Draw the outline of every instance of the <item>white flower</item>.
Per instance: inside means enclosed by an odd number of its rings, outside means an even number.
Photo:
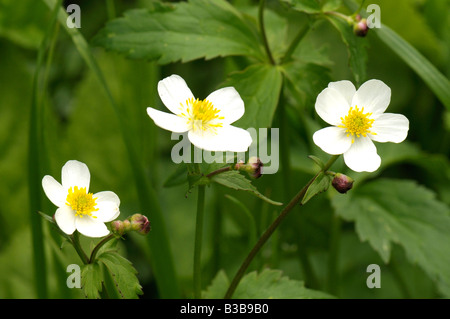
[[[77,229],[81,234],[90,237],[102,237],[108,235],[109,231],[104,223],[116,219],[120,213],[119,209],[120,201],[118,197],[114,192],[108,191],[99,192],[95,194],[89,193],[90,175],[89,169],[85,164],[75,160],[70,160],[63,166],[61,179],[62,185],[51,176],[45,175],[42,181],[42,185],[45,193],[49,200],[58,207],[55,214],[55,221],[63,232],[70,235]]]
[[[323,120],[333,126],[318,130],[313,136],[314,143],[327,153],[335,155],[344,154],[344,160],[347,166],[357,172],[373,172],[380,166],[381,160],[372,141],[401,143],[406,137],[409,129],[409,120],[402,114],[384,113],[390,103],[391,91],[387,85],[379,80],[368,80],[357,91],[351,81],[345,81],[332,82],[318,95],[315,106],[316,111]]]
[[[172,75],[158,82],[158,92],[163,103],[173,114],[162,112],[150,107],[147,108],[147,113],[159,127],[173,132],[180,133],[188,132],[188,137],[191,143],[200,148],[209,151],[220,151],[245,152],[253,141],[248,131],[229,125],[241,118],[245,111],[244,103],[239,94],[233,87],[226,87],[213,92],[204,100],[196,99],[193,95],[183,78],[177,75]]]

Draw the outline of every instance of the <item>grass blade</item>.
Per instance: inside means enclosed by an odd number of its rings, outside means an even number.
[[[394,31],[383,24],[382,27],[378,29],[373,29],[381,41],[383,42],[392,50],[409,66],[419,75],[449,111],[450,109],[450,82],[446,77],[417,50]]]
[[[55,26],[58,9],[61,4],[61,0],[54,2],[52,8],[51,22],[39,48],[36,68],[33,80],[32,96],[29,127],[28,164],[28,173],[30,216],[31,231],[32,235],[33,259],[33,266],[35,282],[35,287],[38,298],[48,298],[48,293],[46,268],[46,262],[43,237],[42,218],[38,213],[41,208],[42,203],[41,199],[42,197],[41,178],[42,160],[45,156],[43,150],[42,123],[42,101],[40,97],[40,80],[41,70],[44,64],[44,57],[52,36],[55,37],[57,33],[53,31]]]

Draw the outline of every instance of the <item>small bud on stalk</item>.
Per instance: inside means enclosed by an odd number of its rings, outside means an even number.
[[[141,214],[135,214],[130,217],[131,226],[132,230],[136,231],[141,234],[146,235],[151,229],[150,223],[147,217]]]
[[[336,173],[332,181],[332,186],[340,193],[344,194],[352,188],[354,181],[353,179],[345,175],[340,173]]]
[[[248,163],[247,162],[245,165],[243,161],[239,161],[234,167],[236,170],[248,172],[249,176],[255,179],[261,177],[263,164],[259,158],[257,157],[250,157]]]
[[[360,37],[364,37],[367,35],[369,28],[367,24],[367,20],[365,18],[361,19],[361,16],[358,14],[355,18],[355,20],[353,24],[353,30],[354,34]]]
[[[136,231],[142,235],[146,235],[151,229],[150,223],[147,217],[141,214],[135,214],[123,221],[118,220],[111,222],[111,228],[112,232],[120,236],[128,232],[132,231]]]

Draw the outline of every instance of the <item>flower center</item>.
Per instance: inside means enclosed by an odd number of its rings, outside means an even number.
[[[364,113],[364,106],[360,111],[357,106],[351,107],[349,111],[347,116],[341,117],[342,125],[338,125],[338,127],[345,128],[348,136],[352,135],[352,144],[355,140],[355,135],[358,139],[362,135],[363,137],[367,136],[367,133],[375,135],[377,134],[369,130],[372,126],[374,119],[369,118],[373,113]]]
[[[92,212],[100,210],[94,207],[97,205],[95,201],[98,198],[93,198],[93,193],[87,193],[85,187],[79,189],[76,185],[74,188],[70,187],[68,193],[66,200],[66,205],[68,205],[72,210],[76,211],[76,216],[84,217],[82,215],[87,215],[96,218],[98,217],[92,215]]]
[[[187,108],[185,113],[181,113],[181,116],[187,118],[189,124],[191,124],[193,130],[209,130],[215,132],[217,127],[222,127],[222,123],[219,121],[225,118],[219,115],[220,110],[216,109],[210,101],[206,100],[202,100],[191,98],[186,100],[186,104]]]

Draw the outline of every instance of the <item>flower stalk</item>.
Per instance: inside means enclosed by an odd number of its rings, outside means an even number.
[[[265,0],[260,0],[259,6],[258,17],[259,25],[262,39],[265,50],[270,62],[272,65],[276,65],[276,62],[271,52],[268,41],[264,25],[264,16]]]
[[[90,261],[88,257],[82,248],[79,239],[79,232],[77,231],[76,230],[73,234],[69,235],[70,240],[73,246],[77,253],[80,257],[84,264],[86,264],[90,263]]]
[[[333,155],[320,171],[299,191],[285,207],[279,215],[261,236],[244,261],[236,274],[233,279],[224,297],[226,300],[231,298],[239,283],[253,259],[271,236],[280,224],[287,216],[292,209],[298,204],[305,195],[309,187],[314,181],[317,176],[322,172],[326,172],[337,159],[340,155]]]
[[[194,271],[193,275],[194,283],[194,298],[199,299],[201,298],[201,256],[203,231],[203,226],[205,199],[205,185],[199,185],[198,188],[197,213],[196,220],[195,243],[194,250]]]

